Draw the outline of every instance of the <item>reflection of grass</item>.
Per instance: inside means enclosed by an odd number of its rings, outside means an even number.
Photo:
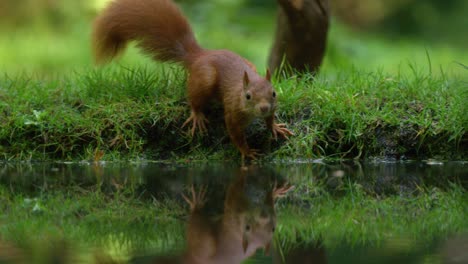
[[[160,202],[141,201],[124,192],[117,192],[110,196],[103,193],[98,190],[88,190],[82,189],[77,186],[66,191],[55,191],[44,193],[33,199],[28,199],[20,194],[12,194],[1,186],[0,191],[2,195],[2,207],[7,209],[0,222],[0,239],[12,241],[23,245],[29,243],[36,244],[44,238],[60,238],[73,243],[91,246],[118,248],[120,252],[134,248],[156,247],[161,250],[170,250],[181,246],[184,231],[184,225],[180,223],[180,218],[185,215],[185,208],[172,201]]]
[[[345,196],[338,199],[331,197],[322,191],[321,196],[313,198],[304,198],[311,206],[310,210],[302,210],[289,205],[279,209],[279,221],[281,225],[279,238],[282,243],[292,245],[296,240],[308,242],[324,239],[326,245],[333,247],[339,246],[343,243],[354,245],[378,245],[386,241],[398,239],[407,239],[414,242],[418,246],[425,241],[429,244],[438,238],[450,236],[463,230],[468,231],[468,227],[464,220],[466,212],[466,192],[460,186],[454,186],[445,192],[437,189],[423,190],[418,196],[405,197],[391,196],[379,198],[372,198],[365,194],[357,183],[348,188]]]
[[[27,196],[20,193],[12,193],[3,186],[0,186],[1,207],[5,214],[1,217],[0,236],[3,240],[15,241],[21,244],[34,243],[35,239],[52,238],[61,238],[79,245],[104,247],[122,257],[123,252],[141,251],[145,249],[164,251],[179,248],[184,244],[184,227],[188,207],[170,199],[162,201],[139,200],[134,192],[122,190],[108,194],[95,189],[82,189],[77,186],[59,190],[52,190],[39,194],[35,200],[26,200]],[[279,218],[276,239],[285,248],[294,246],[295,241],[310,242],[323,238],[326,250],[339,247],[343,244],[369,247],[400,239],[409,242],[398,246],[410,247],[404,250],[411,251],[413,246],[431,244],[434,240],[468,229],[465,219],[466,211],[466,191],[454,185],[446,191],[434,189],[421,191],[419,195],[408,197],[390,196],[383,198],[366,195],[356,183],[348,187],[345,196],[337,199],[324,190],[320,190],[321,195],[298,193],[291,194],[287,201],[280,201],[277,209]],[[308,209],[302,208],[297,206],[304,203]]]

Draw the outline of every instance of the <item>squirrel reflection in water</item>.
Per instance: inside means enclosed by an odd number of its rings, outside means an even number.
[[[190,204],[190,215],[187,227],[187,250],[183,257],[184,263],[239,263],[254,254],[259,249],[263,247],[265,254],[269,254],[271,244],[276,225],[276,216],[274,204],[276,199],[285,195],[293,187],[288,184],[284,184],[279,187],[276,183],[272,184],[269,180],[251,181],[254,176],[250,174],[254,168],[240,173],[228,188],[225,197],[223,213],[221,217],[215,218],[208,216],[203,210],[207,200],[207,190],[204,186],[197,190],[192,185],[191,192],[191,197],[184,195],[184,199]],[[256,180],[263,175],[255,175]]]

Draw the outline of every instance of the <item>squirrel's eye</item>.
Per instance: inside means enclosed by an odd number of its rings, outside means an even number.
[[[275,232],[275,227],[273,227],[272,230],[272,232]]]
[[[246,225],[245,227],[246,231],[249,231],[250,229],[250,225]]]
[[[251,94],[249,93],[246,94],[246,99],[249,100],[251,99]]]
[[[277,92],[273,91],[272,96],[274,99],[276,97],[276,93]]]

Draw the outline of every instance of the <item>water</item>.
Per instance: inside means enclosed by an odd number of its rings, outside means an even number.
[[[104,230],[85,228],[78,232],[93,232],[75,236],[105,237],[98,243],[119,244],[119,238],[128,242],[123,246],[112,246],[109,255],[134,263],[205,263],[239,263],[244,260],[251,263],[468,263],[468,239],[463,232],[468,230],[461,220],[468,207],[465,202],[468,179],[468,162],[409,161],[403,162],[373,161],[361,163],[353,161],[339,162],[326,162],[318,160],[313,162],[254,165],[243,171],[234,164],[177,164],[144,162],[136,163],[0,163],[0,186],[6,195],[2,209],[5,213],[0,220],[0,236],[11,247],[24,243],[21,237],[28,231],[29,223],[21,228],[5,221],[23,213],[35,223],[37,217],[47,222],[52,208],[47,208],[49,200],[60,192],[70,196],[76,193],[97,194],[112,200],[131,201],[158,211],[148,219],[144,215],[128,220],[128,215],[121,219],[109,220],[112,228]],[[112,209],[95,207],[88,208],[84,205],[75,212],[86,224],[92,216],[98,224],[100,216]],[[8,258],[0,242],[0,261]],[[65,213],[62,219],[49,219],[52,223],[69,221]],[[429,227],[411,226],[413,219]],[[438,213],[452,210],[445,218]],[[63,235],[73,240],[74,235]],[[440,216],[440,223],[433,222]],[[63,224],[63,229],[70,228]]]

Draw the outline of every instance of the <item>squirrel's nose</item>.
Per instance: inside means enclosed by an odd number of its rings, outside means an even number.
[[[262,113],[266,113],[269,112],[270,108],[270,106],[268,105],[262,105],[261,107],[260,105],[260,110]]]

